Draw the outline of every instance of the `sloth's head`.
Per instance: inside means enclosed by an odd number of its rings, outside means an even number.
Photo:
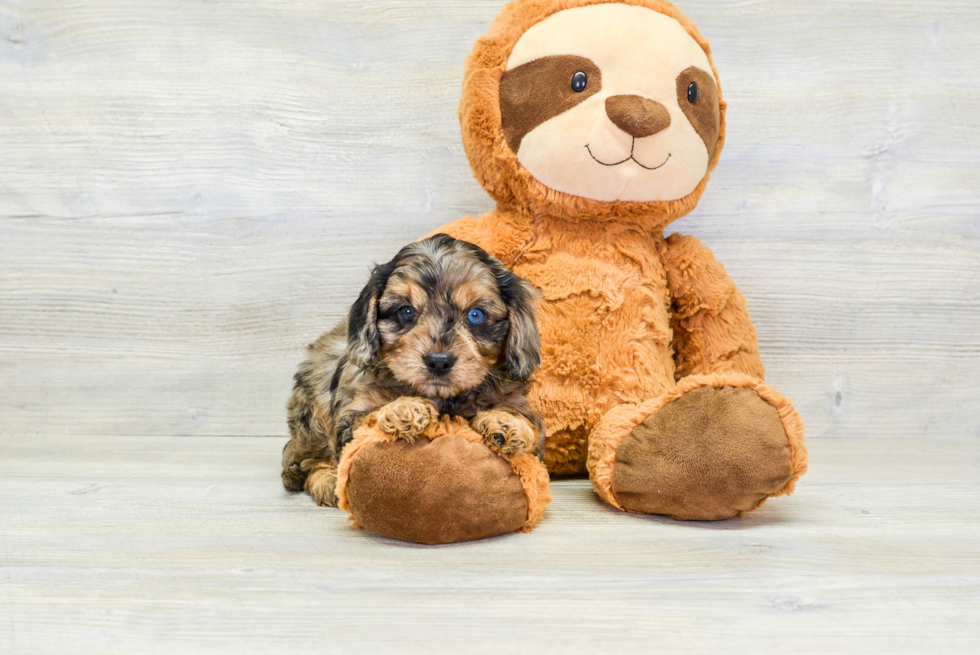
[[[694,208],[723,144],[725,107],[708,47],[689,20],[668,3],[658,0],[519,0],[507,6],[469,56],[460,113],[466,149],[478,179],[500,204],[529,206],[534,211],[571,217],[602,218],[646,217],[662,225]]]

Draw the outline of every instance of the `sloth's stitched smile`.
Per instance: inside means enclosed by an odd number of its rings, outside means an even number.
[[[629,161],[632,161],[642,168],[649,171],[657,170],[665,166],[671,157],[670,152],[664,162],[658,166],[652,167],[646,166],[640,162],[633,156],[633,152],[635,145],[635,138],[631,147],[631,152],[628,157],[620,161],[612,163],[607,163],[600,160],[591,152],[590,143],[585,146],[591,157],[598,163],[604,166],[611,167],[617,166],[625,163]]]

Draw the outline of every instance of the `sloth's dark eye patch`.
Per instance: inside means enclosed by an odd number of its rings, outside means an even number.
[[[711,74],[704,70],[692,66],[679,74],[676,80],[677,103],[680,108],[703,141],[708,152],[709,158],[713,156],[719,142],[721,111],[717,86]]]
[[[602,87],[601,72],[594,62],[586,58],[573,55],[554,55],[540,58],[516,67],[503,73],[500,82],[500,100],[501,126],[510,149],[516,154],[525,135],[541,124],[571,109],[600,91]]]

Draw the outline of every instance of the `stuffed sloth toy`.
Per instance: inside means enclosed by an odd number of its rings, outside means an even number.
[[[542,291],[537,311],[543,359],[528,397],[544,419],[547,433],[544,464],[553,476],[589,476],[598,495],[619,510],[691,520],[723,520],[757,508],[769,497],[790,494],[807,465],[802,422],[789,400],[764,383],[755,332],[741,294],[709,249],[692,237],[663,233],[665,227],[695,208],[725,142],[725,106],[708,44],[688,18],[663,0],[516,0],[504,9],[468,56],[459,113],[465,148],[477,180],[497,202],[497,210],[456,221],[435,231],[477,244]],[[490,451],[463,425],[444,420],[442,433],[413,444],[397,443],[374,427],[363,427],[341,457],[336,495],[357,523],[379,534],[425,543],[463,541],[534,527],[550,498],[547,477],[536,460],[508,463]]]

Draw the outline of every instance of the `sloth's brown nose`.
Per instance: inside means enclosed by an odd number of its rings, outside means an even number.
[[[635,138],[642,138],[656,134],[667,128],[671,122],[669,112],[661,103],[635,95],[618,95],[607,98],[605,104],[607,114],[610,120],[623,131]]]

